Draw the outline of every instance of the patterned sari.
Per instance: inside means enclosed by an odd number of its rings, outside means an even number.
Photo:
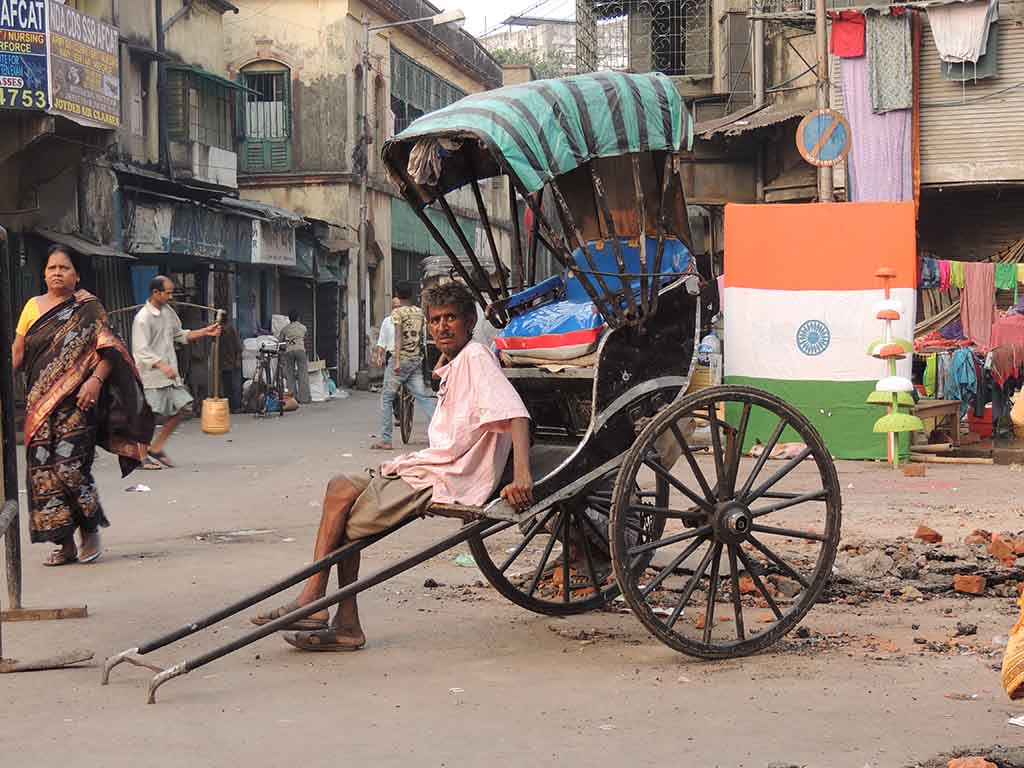
[[[24,368],[27,372],[29,389],[24,430],[26,450],[31,541],[66,542],[77,527],[87,534],[108,525],[91,471],[97,444],[118,456],[123,477],[138,467],[152,436],[154,424],[131,353],[107,321],[106,311],[96,297],[82,289],[38,319],[26,333]],[[77,407],[78,390],[104,358],[113,366],[96,405],[85,412]]]

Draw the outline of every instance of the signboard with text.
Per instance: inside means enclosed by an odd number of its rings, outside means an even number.
[[[0,109],[45,110],[49,106],[47,52],[47,25],[46,0],[0,0]]]
[[[119,36],[117,28],[53,0],[49,0],[50,97],[54,112],[66,115],[79,122],[87,121],[100,127],[115,128],[120,124]]]
[[[263,264],[296,267],[295,234],[293,229],[289,227],[274,227],[268,222],[253,219],[252,224],[252,255],[251,260],[253,264]]]

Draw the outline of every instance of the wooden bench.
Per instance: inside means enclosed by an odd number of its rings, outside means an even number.
[[[922,419],[936,419],[936,426],[948,418],[951,422],[950,432],[952,445],[957,448],[960,444],[960,416],[961,400],[948,400],[920,399],[915,407],[914,414]]]

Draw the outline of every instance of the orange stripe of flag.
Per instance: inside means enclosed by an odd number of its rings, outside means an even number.
[[[873,202],[869,203],[836,203],[727,205],[725,215],[725,286],[732,287],[790,290],[861,290],[882,288],[882,281],[874,274],[879,267],[891,267],[897,272],[890,287],[917,287],[916,227],[913,202]]]

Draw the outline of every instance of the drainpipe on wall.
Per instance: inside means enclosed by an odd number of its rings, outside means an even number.
[[[159,155],[160,167],[166,172],[173,177],[170,167],[168,130],[165,91],[166,93],[166,70],[163,55],[166,49],[165,36],[165,30],[163,22],[163,5],[162,0],[155,0],[156,32],[156,48],[159,55],[157,83]]]
[[[817,0],[816,5],[817,90],[817,109],[826,109],[830,107],[827,36],[826,11],[825,0]],[[833,170],[831,166],[818,167],[818,194],[820,202],[832,202],[834,198],[833,177]]]
[[[760,109],[765,105],[765,36],[764,20],[753,20],[752,29],[753,44],[752,57],[753,96],[754,107]],[[755,193],[757,202],[765,202],[764,142],[762,138],[757,145],[755,176]]]

